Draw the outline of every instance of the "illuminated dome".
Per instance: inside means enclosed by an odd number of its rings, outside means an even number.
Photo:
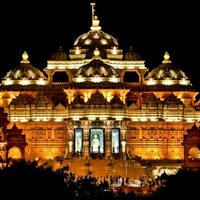
[[[55,61],[64,61],[68,59],[68,56],[66,52],[64,51],[63,50],[61,46],[59,49],[59,50],[54,53],[50,56],[50,60]]]
[[[138,52],[134,51],[134,50],[131,46],[129,50],[129,51],[125,53],[124,58],[125,60],[132,61],[139,61],[143,60],[141,56]]]
[[[91,62],[90,62],[87,64],[82,66],[78,71],[74,78],[74,81],[77,82],[91,81],[92,82],[101,82],[106,81],[115,82],[119,82],[120,80],[119,76],[113,67],[109,65],[104,63],[100,58],[99,55],[100,53],[98,49],[97,48],[94,52],[94,56],[95,55]]]
[[[147,84],[153,84],[151,85],[158,84],[171,85],[175,84],[188,85],[190,84],[190,82],[188,78],[183,71],[177,68],[172,64],[170,60],[170,56],[168,52],[167,51],[164,55],[164,59],[162,62],[162,64],[157,67],[150,72],[149,73],[146,78],[147,82]]]
[[[17,67],[9,71],[4,78],[4,79],[2,82],[3,85],[22,84],[22,85],[37,84],[46,85],[47,83],[46,79],[47,79],[42,72],[38,69],[31,65],[28,59],[28,55],[26,51],[25,51],[22,56],[23,59]]]
[[[102,31],[100,26],[99,25],[99,21],[96,15],[92,21],[92,23],[91,30],[88,32],[83,34],[76,39],[73,45],[74,45],[75,48],[78,47],[82,49],[88,49],[92,51],[88,51],[87,57],[92,57],[92,54],[95,48],[97,48],[101,51],[107,49],[112,49],[113,47],[117,47],[119,46],[117,40],[112,36]],[[103,58],[107,57],[106,56],[105,52],[101,52],[101,57]]]

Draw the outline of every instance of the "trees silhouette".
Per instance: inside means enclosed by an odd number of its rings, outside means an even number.
[[[52,170],[52,167],[44,165],[38,166],[36,161],[31,162],[27,162],[24,160],[10,160],[8,165],[0,169],[0,186],[1,196],[8,200],[12,199],[29,200],[58,200],[69,199],[67,200],[76,199],[99,199],[99,197],[105,197],[109,192],[101,192],[109,187],[108,182],[97,183],[97,178],[96,178],[89,174],[81,177],[78,177],[74,174],[68,172],[69,168],[68,166],[64,166],[64,167],[55,171]]]
[[[11,166],[7,166],[0,170],[0,183],[1,195],[7,199],[15,199],[44,200],[48,199],[49,200],[53,200],[57,199],[61,200],[64,195],[64,189],[63,176],[57,172],[53,172],[51,168],[47,168],[37,167],[35,162],[28,163],[23,160],[17,161],[13,160]]]
[[[174,198],[179,199],[187,199],[185,198],[192,199],[196,199],[199,195],[200,174],[200,170],[186,169],[182,168],[184,169],[180,169],[175,175],[170,175],[167,177],[166,178],[166,186],[159,189],[158,190],[155,197],[157,200],[174,199]]]

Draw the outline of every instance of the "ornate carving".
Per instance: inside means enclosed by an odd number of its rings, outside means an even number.
[[[99,105],[105,105],[105,106],[109,104],[107,100],[105,99],[107,98],[104,98],[103,94],[102,94],[97,90],[96,92],[91,95],[91,97],[86,104],[90,106],[90,105],[94,105],[94,107],[98,106]]]
[[[125,108],[125,105],[116,94],[111,100],[110,103],[112,109],[116,109],[114,108],[120,109]]]
[[[84,100],[79,93],[78,95],[76,95],[73,101],[70,105],[72,108],[83,108],[83,107],[85,104]]]
[[[174,108],[179,106],[183,106],[183,102],[172,93],[167,97],[166,97],[163,103],[169,107],[170,107]]]

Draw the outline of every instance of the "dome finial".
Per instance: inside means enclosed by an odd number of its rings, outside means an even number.
[[[28,59],[28,57],[29,57],[27,52],[25,50],[22,55],[22,59],[21,63],[30,63]]]
[[[170,56],[168,52],[165,52],[164,56],[164,60],[161,62],[165,64],[167,63],[171,63]]]
[[[92,21],[91,31],[92,30],[99,30],[102,28],[99,26],[100,20],[98,20],[98,17],[95,15]]]
[[[92,23],[91,30],[100,30],[101,28],[99,25],[100,21],[99,21],[97,16],[95,14],[95,10],[96,12],[95,7],[95,3],[90,3],[92,10]]]

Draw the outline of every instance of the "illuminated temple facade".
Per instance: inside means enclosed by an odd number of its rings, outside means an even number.
[[[195,99],[198,93],[194,89],[189,79],[182,70],[173,65],[168,52],[164,52],[160,65],[150,71],[145,65],[145,60],[132,47],[128,52],[123,52],[115,38],[102,30],[99,19],[92,13],[92,24],[89,31],[78,36],[68,54],[60,47],[57,52],[50,55],[43,72],[30,63],[28,52],[23,53],[21,62],[7,73],[2,80],[0,90],[1,122],[0,120],[1,132],[0,150],[2,158],[24,158],[28,160],[37,158],[52,159],[60,156],[65,158],[72,155],[81,154],[82,158],[91,158],[94,154],[102,155],[103,160],[115,156],[125,159],[139,158],[143,160],[184,160],[183,138],[189,128],[200,121],[200,108]]]

